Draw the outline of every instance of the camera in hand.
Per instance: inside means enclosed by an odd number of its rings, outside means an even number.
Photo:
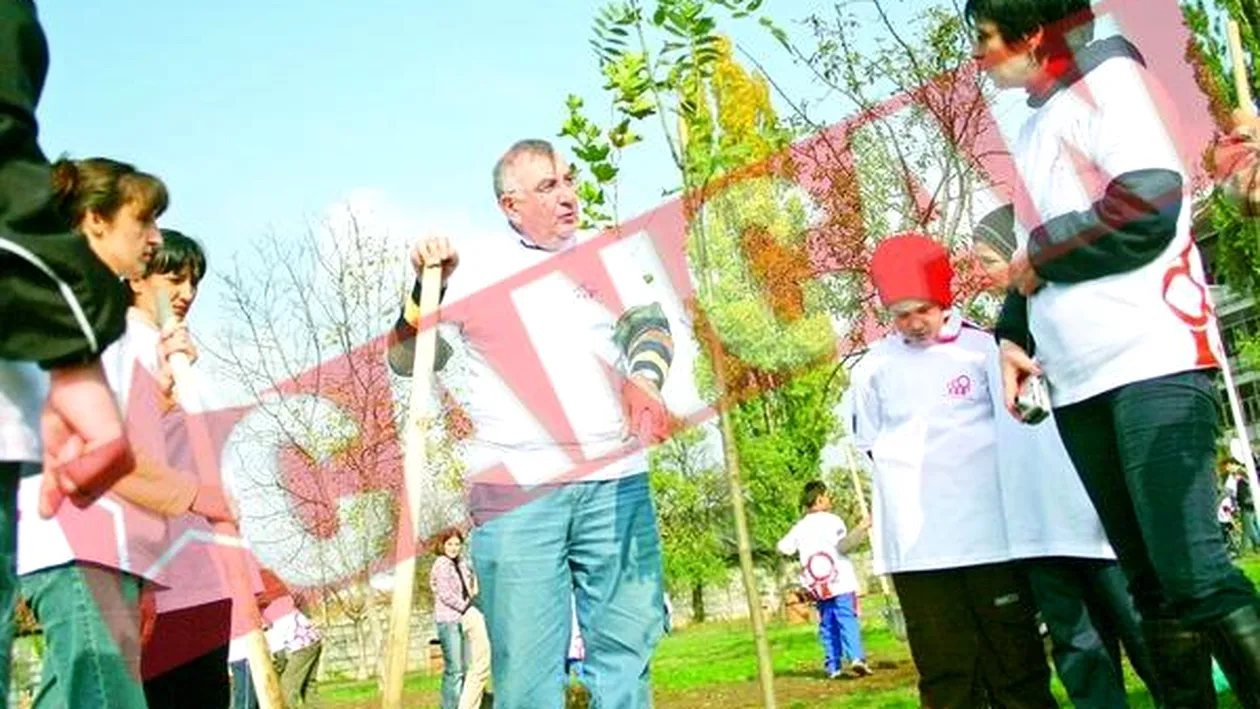
[[[1016,401],[1016,407],[1022,422],[1032,425],[1039,423],[1048,417],[1051,404],[1047,385],[1043,377],[1039,375],[1034,374],[1026,376],[1020,386]]]

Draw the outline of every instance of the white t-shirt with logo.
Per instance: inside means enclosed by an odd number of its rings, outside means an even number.
[[[1002,385],[991,379],[997,349],[991,334],[969,326],[959,326],[957,313],[952,313],[946,340],[923,347],[910,346],[895,332],[876,342],[851,373],[855,445],[873,458],[873,529],[874,570],[876,574],[947,569],[1011,560],[1005,522],[997,451],[992,390]]]
[[[615,389],[609,371],[626,371],[625,357],[614,341],[615,327],[625,308],[654,303],[653,290],[640,276],[599,280],[591,275],[604,272],[583,261],[592,253],[576,247],[588,236],[577,235],[556,253],[525,245],[519,236],[508,232],[498,239],[460,245],[460,267],[450,279],[438,332],[458,350],[440,377],[473,422],[474,431],[465,448],[466,475],[471,481],[523,485],[573,480],[572,472],[585,461],[600,461],[583,470],[581,480],[609,480],[647,471],[646,457],[627,434],[620,392]],[[508,476],[483,476],[502,464]],[[622,309],[617,312],[604,304],[619,301]],[[492,304],[487,294],[504,297]]]
[[[800,582],[817,600],[825,600],[844,594],[857,592],[859,587],[853,565],[846,555],[840,552],[838,546],[847,534],[847,529],[842,519],[831,512],[812,512],[800,519],[776,545],[781,554],[797,554],[802,567]]]
[[[1164,169],[1182,174],[1185,191],[1174,239],[1160,256],[1137,270],[1076,283],[1049,283],[1029,299],[1029,327],[1056,407],[1076,403],[1123,385],[1183,371],[1216,366],[1218,345],[1208,336],[1215,328],[1215,318],[1200,257],[1191,235],[1192,207],[1187,176],[1173,142],[1173,128],[1164,125],[1147,89],[1147,81],[1155,82],[1141,65],[1129,58],[1117,57],[1102,62],[1074,86],[1056,93],[1024,123],[1013,150],[1016,164],[1034,203],[1036,215],[1017,215],[1019,245],[1026,246],[1029,228],[1066,213],[1088,210],[1113,178],[1137,170]]]

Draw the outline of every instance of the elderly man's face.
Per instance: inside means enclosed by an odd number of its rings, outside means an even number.
[[[506,170],[506,190],[500,200],[500,205],[510,222],[523,234],[536,243],[546,245],[571,237],[579,223],[579,207],[570,166],[559,155],[551,156],[527,153],[516,157]]]

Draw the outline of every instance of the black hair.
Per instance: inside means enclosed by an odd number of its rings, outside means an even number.
[[[804,487],[801,496],[801,506],[806,509],[812,508],[822,496],[827,494],[826,484],[819,480],[814,480],[807,483]]]
[[[1026,39],[1039,29],[1044,29],[1057,38],[1073,35],[1079,36],[1085,41],[1092,39],[1094,15],[1089,0],[967,0],[964,10],[965,20],[973,26],[985,21],[994,23],[1005,42],[1014,43]],[[1074,30],[1086,30],[1083,34]]]
[[[196,240],[176,230],[164,228],[160,230],[163,242],[146,265],[141,277],[146,278],[152,275],[173,273],[180,274],[187,274],[194,285],[198,285],[206,273],[207,261],[203,248]]]

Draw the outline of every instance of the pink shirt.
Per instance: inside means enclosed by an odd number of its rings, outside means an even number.
[[[431,570],[430,583],[434,598],[435,623],[458,622],[471,603],[466,590],[470,593],[472,585],[472,575],[466,563],[461,559],[458,563],[458,572],[454,560],[442,555],[435,560]],[[461,584],[460,574],[464,576]]]

